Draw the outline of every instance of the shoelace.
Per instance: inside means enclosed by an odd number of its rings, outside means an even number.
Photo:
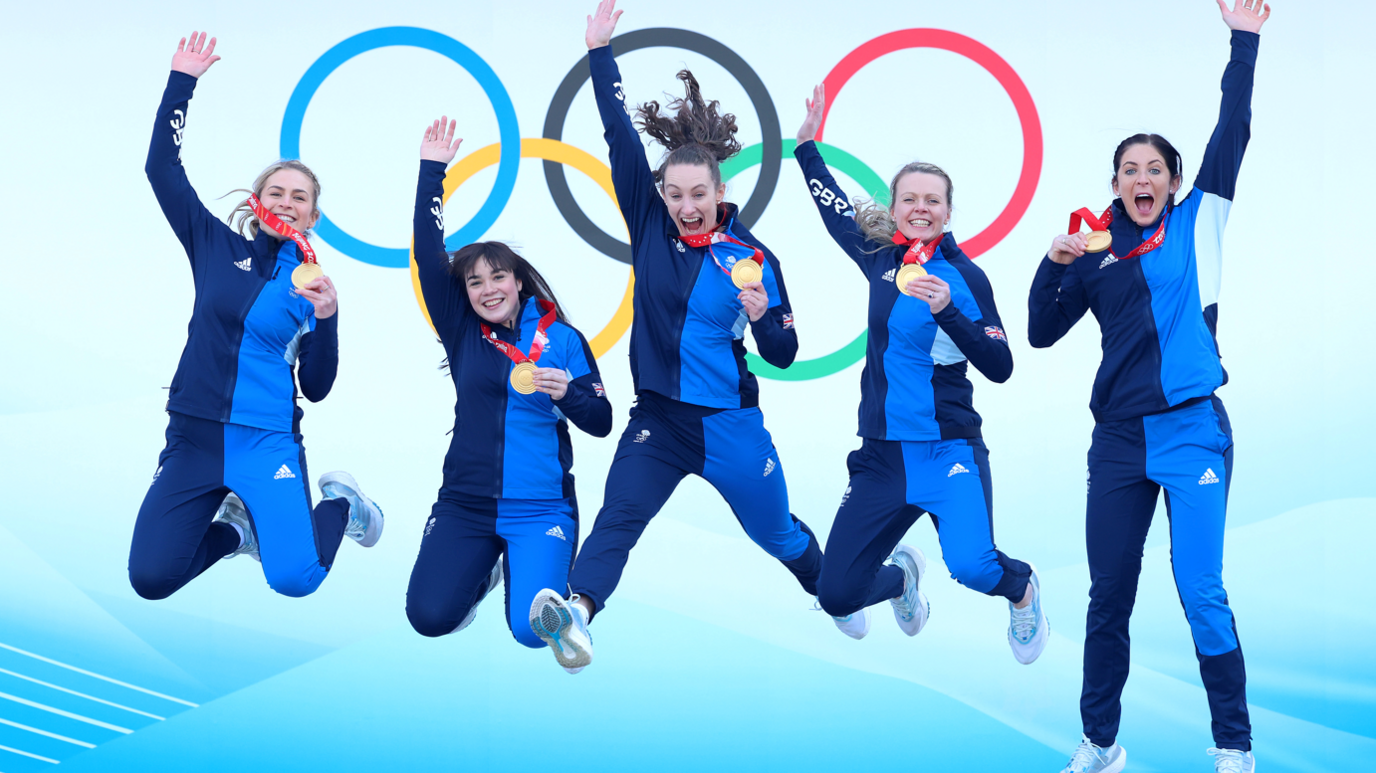
[[[1030,640],[1035,633],[1036,623],[1036,608],[1037,601],[1035,597],[1024,609],[1012,608],[1011,624],[1014,637],[1023,642]]]
[[[1242,773],[1245,768],[1245,753],[1237,750],[1213,748],[1209,748],[1206,753],[1215,757],[1215,767],[1216,773]]]
[[[1083,773],[1089,770],[1091,766],[1097,762],[1104,761],[1103,749],[1095,745],[1086,738],[1084,738],[1073,754],[1067,768],[1072,773]]]

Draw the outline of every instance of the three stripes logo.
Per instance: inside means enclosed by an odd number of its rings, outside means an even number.
[[[960,463],[956,463],[950,470],[948,473],[948,478],[958,474],[971,472]]]
[[[555,537],[564,541],[568,541],[560,526],[556,525],[545,532],[546,535]]]
[[[274,480],[289,479],[293,479],[297,477],[289,468],[286,464],[283,464],[274,476]]]
[[[764,472],[762,477],[766,477],[774,471],[776,467],[776,462],[772,458],[767,460],[767,463],[765,467]]]
[[[1102,269],[1114,263],[1119,262],[1117,258],[1111,255],[1103,259],[1099,266],[1099,269]]]
[[[234,265],[241,270],[246,272],[251,270],[251,256],[241,261],[235,262]]]
[[[1211,468],[1208,468],[1198,481],[1199,486],[1213,484],[1220,482],[1220,479]]]
[[[889,282],[894,282],[896,276],[897,268],[893,268],[883,274],[882,279]]]

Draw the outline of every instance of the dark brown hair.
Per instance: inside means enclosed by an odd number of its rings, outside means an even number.
[[[662,184],[665,169],[671,164],[684,164],[708,167],[715,185],[721,185],[720,163],[740,152],[742,146],[735,138],[737,127],[735,114],[721,114],[718,100],[707,101],[702,97],[698,83],[690,71],[684,68],[675,76],[685,84],[685,97],[668,102],[665,113],[661,114],[659,102],[648,101],[637,108],[636,119],[641,130],[664,147],[669,152],[654,174],[656,181]]]
[[[484,260],[492,271],[505,271],[512,274],[522,285],[518,297],[523,302],[532,297],[554,303],[557,310],[557,319],[565,324],[570,324],[563,308],[558,302],[547,282],[531,264],[503,242],[491,241],[470,244],[452,253],[449,274],[465,286],[477,260]]]

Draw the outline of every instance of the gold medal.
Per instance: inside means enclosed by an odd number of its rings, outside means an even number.
[[[304,289],[307,284],[324,275],[322,270],[318,263],[302,263],[293,270],[291,277],[294,286],[298,289]]]
[[[731,269],[731,279],[737,288],[743,289],[747,283],[758,282],[762,279],[762,269],[759,263],[752,259],[743,259],[736,262]]]
[[[522,394],[533,394],[536,390],[534,383],[534,372],[537,368],[530,360],[515,364],[511,372],[510,381],[513,389]]]
[[[1086,236],[1087,244],[1087,252],[1092,253],[1102,252],[1112,246],[1112,235],[1107,231],[1093,231]]]
[[[912,295],[907,288],[908,283],[915,279],[929,274],[919,263],[909,263],[902,266],[898,271],[895,278],[895,282],[900,292],[906,295]]]

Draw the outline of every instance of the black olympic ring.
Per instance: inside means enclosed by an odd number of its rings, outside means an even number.
[[[741,84],[759,117],[763,139],[761,170],[756,186],[739,215],[741,222],[748,228],[754,225],[766,208],[776,188],[782,162],[782,144],[779,118],[771,97],[761,79],[743,58],[720,42],[696,32],[673,28],[652,28],[628,32],[613,38],[611,43],[619,54],[655,47],[677,48],[698,53],[719,64]],[[632,263],[630,246],[602,230],[587,217],[571,193],[562,164],[544,160],[543,165],[548,188],[559,211],[571,227],[586,243],[605,255],[626,264]],[[584,55],[569,72],[556,90],[548,109],[543,132],[543,138],[561,141],[564,124],[573,101],[582,84],[591,78],[588,56]]]

